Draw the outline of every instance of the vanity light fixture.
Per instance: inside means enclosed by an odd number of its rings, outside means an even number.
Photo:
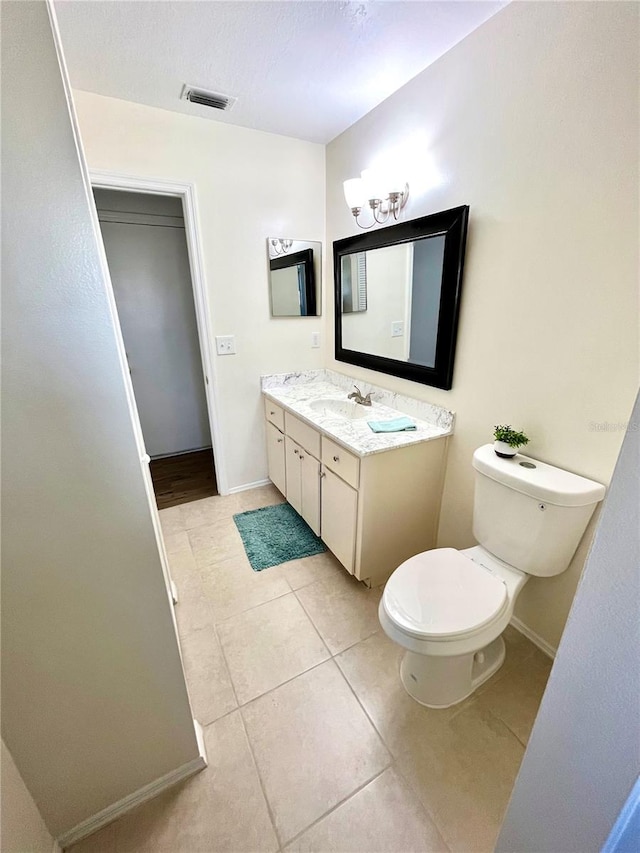
[[[368,169],[363,171],[360,178],[346,180],[343,184],[345,199],[359,227],[366,229],[371,228],[376,224],[384,224],[392,217],[397,220],[408,199],[409,189],[408,183],[399,180],[394,176]],[[373,220],[369,225],[365,225],[358,219],[366,202],[372,211]]]
[[[282,255],[287,253],[291,247],[293,243],[293,239],[277,238],[271,238],[270,241],[271,248],[274,255]]]

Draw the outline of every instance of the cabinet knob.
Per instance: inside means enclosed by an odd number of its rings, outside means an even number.
[[[304,456],[302,455],[299,456],[301,462],[304,458]]]
[[[277,443],[282,443],[283,441],[283,439],[282,438],[278,438],[277,441]]]
[[[298,449],[294,449],[294,455],[298,455],[299,454],[299,450]]]
[[[333,461],[335,462],[339,462],[339,456],[335,455],[333,457]]]
[[[274,415],[275,413],[275,411],[271,410],[270,411],[270,415]]]
[[[324,471],[320,473],[320,477],[321,479],[326,477],[326,473]]]

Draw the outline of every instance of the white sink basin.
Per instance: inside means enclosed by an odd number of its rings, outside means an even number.
[[[331,399],[320,399],[312,402],[309,405],[311,409],[319,414],[326,414],[327,416],[340,417],[349,420],[353,419],[372,418],[371,408],[354,402]]]

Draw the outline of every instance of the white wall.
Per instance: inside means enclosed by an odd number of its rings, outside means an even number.
[[[135,790],[197,757],[198,749],[128,401],[124,365],[121,360],[99,250],[97,217],[83,173],[45,3],[5,3],[2,10],[3,367],[2,588],[2,735],[50,831],[55,837]]]
[[[212,335],[235,335],[237,355],[214,357],[222,439],[217,467],[226,477],[228,487],[234,488],[266,478],[267,470],[263,421],[259,389],[259,374],[322,366],[321,350],[311,348],[311,333],[321,331],[321,318],[270,318],[266,237],[277,235],[324,242],[324,146],[77,91],[73,92],[89,167],[142,177],[194,183],[197,192],[206,281],[209,295]]]
[[[0,826],[0,847],[4,853],[52,853],[54,843],[54,839],[47,829],[37,808],[16,767],[10,752],[2,740],[1,749],[1,789]]]
[[[640,397],[635,407],[583,575],[516,784],[497,845],[498,852],[527,851],[538,853],[596,853],[600,851],[640,772],[640,620],[640,574]],[[623,849],[638,849],[631,844]]]
[[[531,435],[530,454],[607,484],[623,437],[619,428],[596,431],[591,424],[626,422],[638,384],[638,23],[639,7],[632,3],[518,3],[510,4],[329,145],[327,151],[327,245],[357,231],[342,194],[342,183],[390,152],[403,164],[415,159],[405,220],[462,204],[470,204],[470,223],[453,389],[447,392],[349,367],[328,357],[326,365],[456,410],[455,434],[450,447],[439,535],[440,546],[466,547],[472,544],[472,451],[492,438],[493,425],[507,421]],[[553,647],[558,643],[586,554],[586,540],[567,572],[552,579],[531,579],[522,593],[515,613]],[[325,312],[325,338],[333,334],[330,289],[325,288],[329,310]]]

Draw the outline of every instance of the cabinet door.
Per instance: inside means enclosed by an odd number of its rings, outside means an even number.
[[[269,477],[276,487],[284,494],[286,489],[285,464],[285,447],[283,434],[271,423],[266,423],[267,441],[268,470]]]
[[[301,447],[289,437],[287,435],[285,439],[286,453],[286,497],[289,504],[302,516],[301,464],[300,459]]]
[[[348,571],[353,574],[354,570],[357,514],[357,491],[342,480],[323,465],[322,469],[321,506],[321,537],[331,551]]]
[[[301,448],[300,455],[302,510],[302,516],[316,535],[320,535],[320,462]]]

